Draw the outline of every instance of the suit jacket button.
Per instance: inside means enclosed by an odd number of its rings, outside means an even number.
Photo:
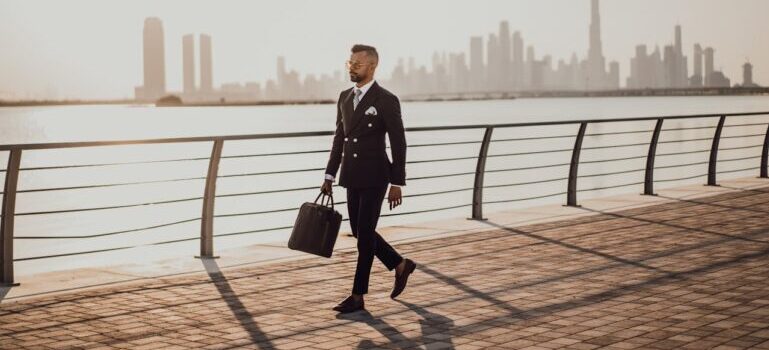
[[[344,141],[347,142],[348,140],[347,136],[345,139],[344,137]]]
[[[358,156],[356,152],[355,154],[354,152],[353,157],[357,158],[357,156]]]
[[[372,127],[372,123],[368,123],[368,127]]]
[[[357,138],[355,138],[354,137],[353,142],[358,142]]]

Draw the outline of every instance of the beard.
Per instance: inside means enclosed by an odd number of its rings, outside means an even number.
[[[350,81],[356,83],[361,81],[364,79],[359,75],[351,73],[349,76],[350,76]]]

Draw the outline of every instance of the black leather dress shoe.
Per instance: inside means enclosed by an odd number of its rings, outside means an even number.
[[[404,271],[400,274],[396,273],[394,285],[390,298],[391,296],[392,300],[402,293],[406,286],[409,275],[415,271],[416,265],[413,261],[409,259],[405,259],[405,264]]]
[[[354,312],[360,310],[364,310],[364,301],[361,297],[360,301],[356,301],[351,295],[349,297],[333,308],[333,310],[342,313],[347,313]]]

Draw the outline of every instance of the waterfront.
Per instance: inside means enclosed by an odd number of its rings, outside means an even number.
[[[165,108],[138,106],[79,106],[0,108],[0,136],[5,144],[49,142],[125,140],[132,139],[333,130],[334,105],[304,105],[296,106]],[[522,99],[518,100],[404,103],[403,110],[405,127],[525,122],[672,115],[769,111],[769,97],[732,96],[728,97]],[[19,215],[16,219],[16,236],[83,236],[127,230],[134,232],[84,239],[16,240],[16,259],[115,247],[136,246],[181,239],[193,240],[163,246],[165,256],[189,256],[197,251],[201,199],[183,202],[118,209],[39,215]],[[78,209],[202,197],[204,179],[85,189],[19,193],[16,213]],[[205,177],[208,160],[22,171],[18,190]],[[323,170],[255,176],[227,176],[247,173],[310,168],[323,169],[328,155],[324,152],[305,155],[273,156],[222,159],[216,193],[222,195],[320,185]],[[21,168],[149,161],[182,158],[206,158],[211,154],[210,142],[187,144],[140,145],[24,151]],[[314,198],[315,190],[217,198],[216,206],[215,235],[290,226],[296,212],[286,211],[268,214],[239,215],[257,211],[292,208]],[[403,191],[406,196],[456,189],[453,193],[406,197],[400,212],[425,210],[471,203],[472,174],[410,181]],[[500,187],[485,191],[485,201],[497,201],[565,192],[568,165],[544,170],[488,173],[486,185],[528,182],[551,178],[555,181],[529,186]],[[584,199],[623,193],[638,193],[643,176],[643,157],[620,162],[583,164],[579,173],[586,175],[622,171],[632,172],[613,176],[597,176],[580,179],[580,189],[631,185],[579,194]],[[223,156],[329,149],[330,136],[312,138],[225,142]],[[650,133],[586,137],[585,147],[608,144],[639,144],[623,148],[586,150],[582,156],[584,161],[645,155]],[[488,170],[569,163],[570,151],[549,154],[489,158]],[[675,164],[707,162],[707,152],[658,159],[657,180],[707,173],[707,163],[681,168],[663,168]],[[473,157],[478,155],[478,144],[410,148],[408,161],[455,157]],[[217,250],[259,243],[283,244],[289,231],[284,229],[216,238]],[[475,171],[475,159],[408,165],[408,178]],[[490,155],[539,149],[571,149],[573,138],[492,143]],[[481,141],[483,130],[408,133],[410,146],[443,141]],[[379,226],[399,225],[443,218],[469,216],[469,205],[458,208],[418,214],[383,217]],[[52,259],[20,261],[16,264],[18,274],[83,266],[84,255]],[[528,136],[575,135],[577,125],[495,130],[494,139]],[[747,158],[721,165],[719,171],[757,167],[760,147],[723,152],[720,159]],[[589,125],[588,133],[654,129],[653,121]],[[563,203],[564,195],[537,199],[486,205],[487,212],[545,204]],[[710,148],[708,139],[696,142],[660,144],[659,153],[681,152]],[[712,128],[663,133],[660,141],[712,137]],[[90,254],[96,259],[114,262],[147,250],[146,246],[135,250]],[[723,137],[764,133],[765,125],[724,129]],[[717,118],[666,123],[665,128],[715,126]],[[723,139],[722,148],[761,144],[762,137]],[[662,187],[705,182],[703,176],[658,184]],[[729,123],[753,123],[767,120],[759,117],[729,118]],[[730,177],[752,176],[756,169],[724,175]],[[186,222],[158,228],[151,227],[181,220]],[[344,201],[344,190],[337,190],[337,201]],[[7,152],[3,152],[0,161],[7,163]]]

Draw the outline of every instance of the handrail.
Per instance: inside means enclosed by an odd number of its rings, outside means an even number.
[[[14,149],[44,149],[122,145],[201,142],[246,140],[324,136],[334,135],[334,131],[313,131],[309,132],[278,133],[213,136],[187,137],[132,140],[98,141],[41,143],[0,145],[0,151],[6,151]],[[669,120],[718,117],[724,114],[693,114],[689,115],[643,117],[615,118],[580,120],[571,120],[521,123],[484,124],[405,128],[405,132],[437,131],[477,129],[484,129],[489,127],[500,128],[564,125],[586,123],[590,124],[620,122],[643,121],[655,120],[661,118]],[[729,117],[767,115],[769,112],[730,113]]]
[[[216,179],[305,172],[323,170],[318,167],[298,169],[266,169],[255,172],[236,174],[218,174],[221,159],[300,155],[329,152],[317,149],[222,156],[225,141],[329,136],[334,134],[330,131],[304,132],[209,136],[130,140],[39,143],[0,145],[0,151],[11,151],[6,169],[0,169],[5,175],[0,231],[0,285],[14,285],[13,262],[127,249],[133,247],[122,247],[13,259],[13,239],[41,240],[46,239],[85,239],[125,234],[200,220],[200,236],[196,238],[184,238],[151,243],[155,245],[200,240],[200,258],[215,258],[213,246],[214,238],[279,230],[292,227],[287,226],[214,234],[213,221],[217,218],[290,212],[296,208],[282,208],[241,213],[214,214],[215,198],[258,195],[317,189],[317,186],[255,191],[242,193],[216,194]],[[381,217],[408,215],[462,208],[471,206],[471,219],[483,220],[483,204],[498,204],[548,198],[566,195],[566,205],[578,207],[577,194],[581,193],[644,184],[644,194],[653,194],[653,183],[679,181],[706,176],[708,185],[716,184],[716,175],[753,170],[757,168],[744,168],[717,172],[717,163],[748,160],[755,157],[730,158],[718,160],[718,151],[756,148],[761,146],[760,177],[767,178],[767,158],[769,154],[769,125],[765,134],[720,135],[724,128],[765,125],[769,122],[725,125],[726,118],[744,116],[769,116],[769,112],[746,113],[665,116],[490,124],[460,125],[406,128],[406,132],[419,132],[485,129],[483,140],[455,140],[409,145],[415,147],[463,146],[479,144],[478,155],[412,160],[407,164],[432,163],[476,159],[476,172],[461,171],[445,174],[431,174],[407,178],[411,180],[420,180],[475,175],[473,187],[462,185],[455,188],[410,194],[404,197],[422,197],[463,193],[472,190],[472,202],[398,213],[387,213]],[[87,233],[71,236],[48,236],[43,233],[14,236],[14,217],[126,208],[147,205],[161,205],[202,199],[201,217],[137,228],[101,233]],[[101,207],[17,213],[15,207],[16,193],[57,191],[183,181],[206,180],[203,196],[145,203]],[[186,178],[61,187],[57,188],[18,189],[20,172],[58,169],[209,160],[208,172],[205,177]],[[210,157],[190,157],[177,159],[20,168],[22,150],[33,150],[141,144],[186,143],[190,142],[212,142],[212,148]],[[709,152],[709,162],[682,163],[655,167],[659,169],[677,168],[708,163],[708,173],[672,179],[654,180],[655,158],[662,157]],[[567,180],[566,191],[511,199],[484,201],[483,189],[510,187],[560,182]],[[486,170],[486,161],[490,158],[558,153],[572,151],[571,162],[539,165],[525,164],[518,166]],[[523,136],[497,139],[492,138],[493,129],[502,128],[559,126],[579,124],[579,131],[572,135]],[[489,173],[506,176],[516,171],[547,169],[549,175],[562,172],[550,169],[569,165],[568,177],[546,177],[520,182],[505,181],[499,184],[484,184],[484,174]],[[505,142],[517,141],[567,139],[574,137],[574,148],[534,150],[505,153]],[[617,170],[602,173],[578,175],[579,164],[606,163],[646,158],[645,169]],[[579,161],[582,150],[600,150],[649,144],[647,155],[613,156],[607,159]],[[644,181],[581,189],[577,187],[577,179],[639,173],[644,171]],[[638,122],[656,121],[655,129],[612,131],[586,134],[587,124]],[[601,144],[582,147],[586,136],[591,143],[606,141],[592,137],[651,133],[650,143]],[[713,140],[710,149],[664,153],[657,153],[658,144],[682,144],[686,142]],[[713,137],[658,141],[662,133],[681,130],[715,129]],[[707,118],[719,118],[718,126],[662,128],[663,121]],[[764,144],[719,148],[720,139],[744,139],[765,135]],[[489,148],[492,143],[503,149],[503,153],[489,154]]]

